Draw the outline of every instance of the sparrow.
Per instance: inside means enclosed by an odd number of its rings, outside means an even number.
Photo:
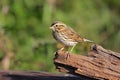
[[[75,31],[73,29],[62,22],[58,21],[56,21],[52,23],[50,27],[51,31],[52,29],[52,34],[55,40],[63,44],[64,46],[64,47],[60,49],[62,50],[67,46],[72,46],[71,50],[69,51],[72,52],[72,51],[76,45],[76,44],[84,42],[91,42],[89,43],[93,42],[93,41],[86,39],[82,37]]]

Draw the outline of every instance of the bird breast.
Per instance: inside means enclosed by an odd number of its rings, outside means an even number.
[[[53,32],[53,37],[58,41],[63,44],[67,46],[73,46],[77,44],[79,42],[74,41],[71,37],[70,39],[68,35],[67,37],[62,31],[61,33],[57,32]]]

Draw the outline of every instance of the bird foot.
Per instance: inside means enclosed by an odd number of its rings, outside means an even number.
[[[70,54],[67,50],[66,54],[67,52],[66,61],[70,56]]]
[[[65,51],[65,47],[64,47],[60,49],[60,51],[64,51],[67,55],[66,58],[66,60],[70,57],[70,53],[67,51]]]

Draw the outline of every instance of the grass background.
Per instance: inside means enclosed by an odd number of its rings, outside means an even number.
[[[10,60],[10,64],[9,69],[12,70],[33,70],[42,71],[55,72],[55,68],[53,62],[54,53],[60,45],[52,38],[51,31],[49,28],[52,22],[55,21],[61,21],[72,27],[77,32],[82,36],[95,42],[101,45],[105,48],[115,51],[120,52],[120,1],[118,0],[74,0],[76,1],[70,0],[19,0],[0,0],[0,38],[1,44],[3,43],[8,52],[13,52],[13,56]],[[87,51],[86,44],[82,44],[77,46],[74,50],[75,53],[79,52],[83,50]],[[2,59],[7,55],[4,51],[4,46],[0,47],[0,59],[2,63]],[[2,71],[2,69],[4,68],[0,67]]]

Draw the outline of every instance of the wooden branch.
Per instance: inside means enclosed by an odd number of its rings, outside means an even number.
[[[59,74],[44,72],[42,72],[38,71],[40,72],[36,71],[38,72],[32,71],[0,71],[0,80],[84,80],[84,78],[82,77],[75,76],[71,75]],[[86,78],[86,80],[90,80],[92,79]]]
[[[67,58],[66,58],[68,54],[68,52],[58,50],[55,55],[54,62],[54,63],[56,67],[56,69],[57,69],[61,72],[70,73],[72,74],[81,76],[81,75],[92,78],[96,79],[109,80],[119,80],[120,78],[120,54],[109,50],[107,50],[98,45],[94,45],[96,44],[92,45],[91,50],[88,54],[88,56],[86,56],[74,54],[69,53],[69,57]]]

